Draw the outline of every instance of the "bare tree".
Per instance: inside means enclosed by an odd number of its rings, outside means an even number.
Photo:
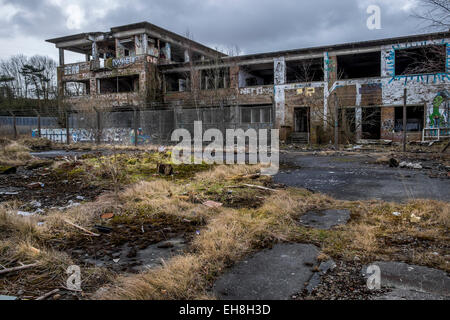
[[[421,20],[425,23],[427,28],[437,30],[450,31],[450,1],[446,0],[419,0],[420,12],[415,12],[412,16]]]

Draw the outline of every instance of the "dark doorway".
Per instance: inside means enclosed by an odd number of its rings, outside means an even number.
[[[381,139],[381,107],[368,107],[366,108],[362,108],[362,135],[363,139]]]
[[[309,133],[309,107],[304,107],[300,108],[296,108],[294,109],[295,119],[295,132],[300,133]]]

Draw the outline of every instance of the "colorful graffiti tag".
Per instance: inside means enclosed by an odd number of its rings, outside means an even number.
[[[431,128],[435,128],[446,127],[450,126],[449,111],[449,106],[450,108],[449,102],[450,94],[446,91],[439,92],[433,100],[432,105],[433,103],[433,111],[429,117],[429,123]],[[440,109],[443,109],[442,115],[441,113]]]

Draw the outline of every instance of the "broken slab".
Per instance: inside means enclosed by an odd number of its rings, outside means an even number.
[[[330,229],[335,226],[340,225],[346,224],[350,218],[350,210],[343,210],[329,209],[331,210],[315,211],[311,211],[306,213],[300,217],[299,221],[301,225],[318,229],[326,230]]]
[[[411,265],[401,262],[375,262],[371,264],[378,266],[381,272],[381,286],[393,288],[395,290],[385,296],[381,296],[380,299],[419,299],[417,300],[433,297],[436,299],[441,298],[450,299],[450,279],[444,271],[416,265]],[[367,266],[362,269],[363,274],[367,279],[368,275],[366,274]]]
[[[311,266],[316,264],[319,251],[316,246],[308,244],[279,244],[270,249],[266,249],[255,254],[248,259],[237,264],[216,281],[213,287],[213,292],[219,299],[228,300],[287,300],[294,294],[302,290],[313,274]]]

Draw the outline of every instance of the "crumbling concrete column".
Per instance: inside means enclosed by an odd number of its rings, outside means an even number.
[[[275,114],[275,119],[274,123],[276,128],[281,129],[285,124],[286,116],[285,93],[285,89],[283,85],[286,83],[286,65],[284,57],[274,58],[274,92]]]
[[[92,43],[92,56],[94,61],[98,60],[98,48],[97,43],[98,42],[94,41]]]
[[[360,106],[355,108],[355,119],[356,135],[356,139],[358,140],[362,139],[362,106],[361,108]]]
[[[59,49],[59,66],[63,66],[65,65],[65,61],[64,57],[65,59],[64,53],[64,49],[60,48]]]

